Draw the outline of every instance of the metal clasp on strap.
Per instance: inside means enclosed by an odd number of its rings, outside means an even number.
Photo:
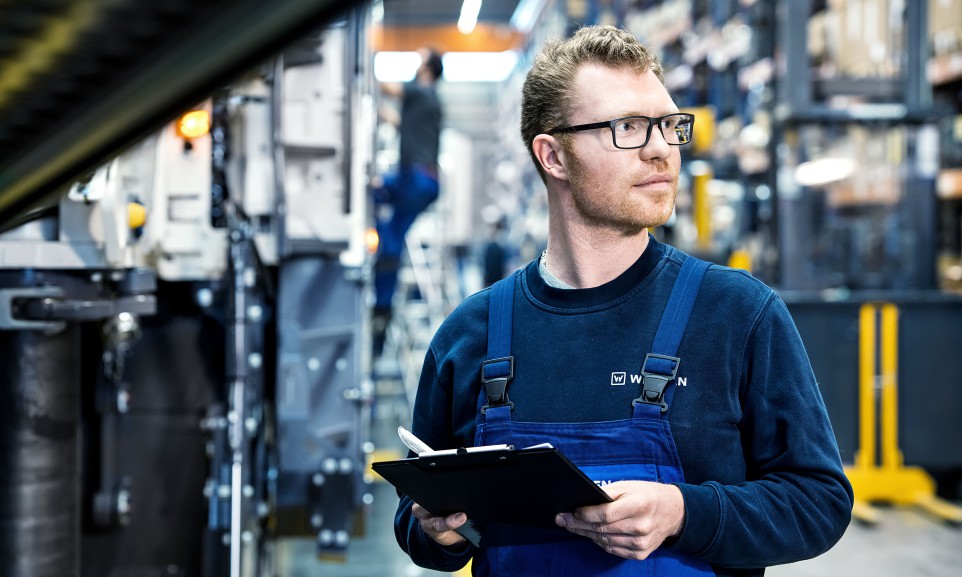
[[[632,401],[633,406],[643,403],[661,406],[661,413],[667,412],[668,406],[664,399],[665,386],[676,378],[677,373],[681,358],[651,353],[647,353],[641,372],[643,378],[642,383],[643,390],[640,396]]]
[[[480,409],[483,415],[488,408],[507,405],[510,409],[514,409],[514,403],[509,400],[506,390],[508,382],[513,378],[514,368],[514,360],[513,356],[499,358],[483,361],[481,369],[481,380],[485,390],[485,395],[488,403]]]

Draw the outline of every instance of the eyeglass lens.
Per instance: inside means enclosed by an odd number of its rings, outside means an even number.
[[[661,132],[668,144],[679,145],[691,141],[692,123],[689,116],[684,114],[673,114],[659,118],[651,119],[639,116],[622,118],[613,122],[612,130],[616,146],[626,148],[640,147],[646,145],[651,132],[651,121],[659,121],[658,125]]]

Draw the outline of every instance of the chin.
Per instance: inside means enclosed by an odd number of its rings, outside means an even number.
[[[666,206],[659,206],[653,210],[648,211],[641,219],[648,224],[644,228],[655,228],[663,225],[670,219],[674,205],[673,201]]]

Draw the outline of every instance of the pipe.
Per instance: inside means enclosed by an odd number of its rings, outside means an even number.
[[[0,331],[0,574],[9,577],[52,577],[79,575],[80,497],[79,484],[80,342],[78,325],[69,325],[64,331],[52,334],[35,331]]]

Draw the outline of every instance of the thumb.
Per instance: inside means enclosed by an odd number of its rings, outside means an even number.
[[[445,524],[449,530],[453,530],[460,527],[466,522],[467,518],[465,513],[456,513],[448,516],[443,519]]]
[[[434,517],[432,521],[433,530],[437,533],[441,533],[447,531],[448,529],[446,518],[440,517]]]

